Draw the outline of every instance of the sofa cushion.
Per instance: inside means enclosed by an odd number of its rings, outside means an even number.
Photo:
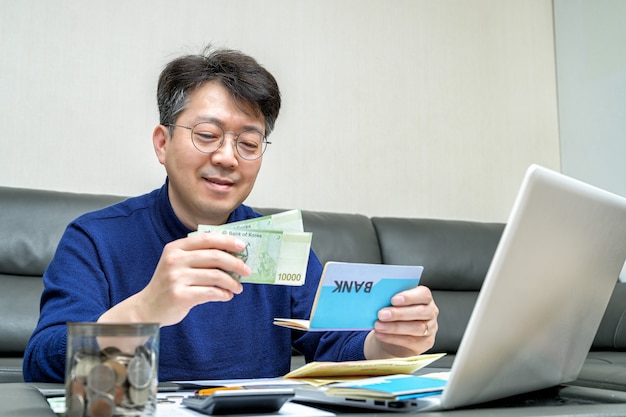
[[[384,218],[374,217],[372,221],[378,236],[383,264],[408,264],[425,266],[421,282],[431,289],[439,310],[438,324],[439,328],[435,344],[430,352],[440,352],[455,353],[458,348],[476,301],[479,291],[504,228],[505,224],[429,219]]]
[[[82,214],[122,200],[122,197],[71,193],[4,187],[0,187],[0,200],[3,204],[0,225],[0,302],[2,309],[0,324],[0,382],[22,381],[21,366],[23,351],[38,320],[40,299],[43,288],[42,276],[55,251],[62,234],[70,221]]]
[[[0,321],[0,334],[2,338],[0,345],[0,357],[13,356],[21,356],[32,333],[37,323],[39,315],[39,302],[43,288],[43,282],[40,276],[17,276],[0,274],[1,289],[0,296],[0,303],[4,315]]]
[[[0,357],[0,384],[9,383],[24,382],[22,371],[22,361],[23,363],[22,354],[18,357]],[[2,390],[3,386],[0,386],[0,391]]]
[[[592,350],[626,350],[626,283],[618,282],[615,288],[601,322],[593,343]],[[626,355],[618,355],[622,358],[626,361]]]
[[[84,213],[120,201],[122,197],[69,193],[61,192],[0,187],[0,201],[2,201],[2,220],[0,224],[0,274],[25,275],[42,275],[53,255],[61,236],[69,222]]]
[[[444,291],[432,290],[433,297],[439,309],[438,324],[438,330],[435,341],[435,345],[430,350],[430,352],[436,352],[457,353],[461,340],[477,299],[478,293],[469,291]]]
[[[378,236],[383,264],[394,264],[423,265],[424,269],[421,283],[434,290],[467,291],[479,291],[504,228],[504,224],[431,219],[382,218],[375,216],[372,221]]]

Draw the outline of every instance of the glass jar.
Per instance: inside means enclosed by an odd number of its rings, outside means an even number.
[[[159,337],[159,325],[155,323],[128,323],[120,324],[98,323],[68,323],[67,353],[65,382],[66,400],[66,417],[154,416],[156,412],[158,376]]]

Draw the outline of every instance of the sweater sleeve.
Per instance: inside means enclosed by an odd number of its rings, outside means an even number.
[[[60,382],[64,380],[66,356],[67,332],[67,322],[95,321],[109,308],[110,300],[107,281],[102,271],[96,249],[91,238],[73,222],[66,230],[59,244],[54,257],[43,276],[44,288],[41,300],[39,321],[27,345],[24,356],[23,369],[24,378],[28,382]]]
[[[304,332],[292,329],[293,347],[303,354],[307,362],[316,361],[348,361],[365,359],[363,348],[368,331],[342,332]],[[311,250],[307,271],[307,275],[304,286],[293,290],[292,295],[292,318],[310,319],[310,314],[320,280],[323,268],[315,253]]]

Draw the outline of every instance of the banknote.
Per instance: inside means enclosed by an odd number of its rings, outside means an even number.
[[[301,211],[296,209],[261,217],[216,226],[210,225],[199,225],[197,233],[221,233],[238,238],[246,243],[245,249],[238,253],[232,253],[243,260],[252,270],[251,276],[241,277],[233,273],[231,275],[242,282],[249,283],[299,286],[304,285],[310,249],[312,234],[303,231]]]
[[[217,226],[205,225],[198,225],[198,232],[209,231],[213,231],[222,228],[253,229],[262,230],[277,230],[285,232],[303,232],[303,225],[301,211],[296,209],[265,216],[240,221]]]
[[[220,233],[235,237],[245,242],[246,246],[241,252],[233,254],[242,259],[251,268],[251,275],[244,277],[235,276],[243,283],[270,284],[280,285],[299,286],[304,285],[312,235],[306,232],[286,232],[275,230],[241,229],[223,227],[209,232]]]

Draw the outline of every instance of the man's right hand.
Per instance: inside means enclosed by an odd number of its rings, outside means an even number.
[[[251,273],[250,269],[242,260],[231,254],[243,250],[246,244],[242,241],[226,235],[210,233],[199,233],[169,243],[165,247],[150,283],[141,291],[116,305],[101,316],[98,322],[158,322],[162,326],[172,325],[181,321],[194,306],[213,301],[228,301],[243,290],[242,285],[228,273],[232,272],[241,276],[247,276]]]

